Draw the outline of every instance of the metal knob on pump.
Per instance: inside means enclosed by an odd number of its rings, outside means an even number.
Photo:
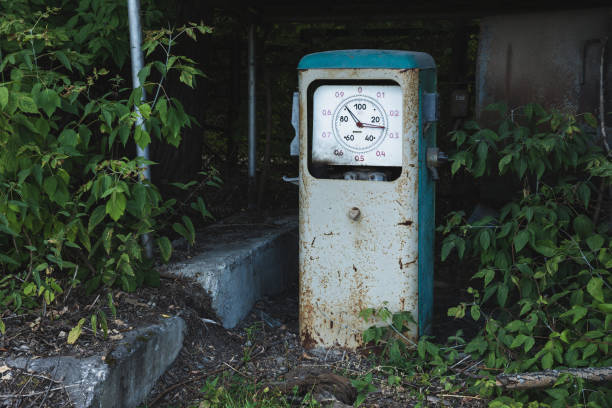
[[[427,148],[426,155],[426,163],[427,167],[431,172],[433,180],[439,180],[439,175],[437,169],[440,165],[448,162],[448,156],[437,147],[431,147]]]

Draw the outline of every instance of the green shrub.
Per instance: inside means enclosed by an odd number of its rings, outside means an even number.
[[[161,55],[163,60],[149,62],[139,74],[141,82],[155,98],[150,102],[141,102],[142,88],[132,90],[121,76],[129,51],[127,33],[127,11],[123,0],[81,0],[75,9],[70,1],[19,1],[4,2],[0,29],[0,310],[51,304],[68,286],[82,283],[89,293],[102,286],[118,285],[124,290],[132,290],[143,283],[156,284],[158,277],[143,253],[142,237],[146,234],[156,240],[164,261],[169,259],[172,249],[168,237],[158,235],[165,224],[160,221],[174,214],[175,200],[163,201],[155,186],[143,178],[143,167],[155,164],[133,156],[136,144],[145,148],[154,137],[176,146],[180,143],[182,129],[192,123],[180,102],[166,93],[161,82],[169,75],[175,75],[188,86],[193,87],[197,76],[203,75],[187,57],[171,55],[171,46],[183,33],[195,39],[196,33],[209,33],[209,27],[193,24],[176,29],[165,29],[148,32],[143,47],[147,55]],[[184,216],[172,227],[193,243],[195,230],[188,217]],[[199,197],[194,206],[205,216],[210,216]],[[152,18],[161,14],[150,8],[143,15]],[[144,120],[145,129],[135,125],[138,120]]]
[[[363,332],[364,341],[383,345],[382,355],[393,368],[389,371],[389,381],[397,382],[396,369],[427,386],[434,377],[446,391],[478,394],[491,400],[491,407],[547,406],[557,407],[574,406],[605,407],[612,398],[612,393],[605,383],[589,383],[564,373],[550,389],[506,392],[496,385],[495,374],[526,372],[554,369],[611,366],[612,322],[612,242],[607,220],[603,215],[603,194],[612,183],[612,167],[608,155],[597,146],[597,122],[591,114],[581,115],[584,123],[579,124],[576,117],[555,112],[547,112],[538,104],[530,104],[508,114],[504,104],[493,104],[488,109],[498,111],[501,119],[496,127],[482,127],[473,120],[451,135],[458,149],[450,158],[452,174],[463,171],[477,182],[486,181],[506,184],[508,196],[496,215],[469,222],[463,211],[452,212],[438,229],[444,236],[441,249],[442,261],[457,255],[466,269],[478,266],[471,279],[476,279],[474,286],[466,289],[474,300],[449,308],[449,316],[474,319],[482,330],[467,343],[460,332],[450,337],[447,345],[439,345],[424,337],[415,345],[401,334],[410,320],[402,313],[393,315],[385,308],[362,311],[365,320],[375,317],[379,324]],[[462,378],[453,367],[465,360],[463,352],[472,356],[480,370]]]
[[[610,366],[612,362],[609,346],[612,341],[612,291],[610,271],[612,264],[612,244],[607,222],[601,218],[602,194],[610,184],[612,175],[609,158],[596,145],[596,135],[586,124],[596,129],[596,118],[586,113],[583,132],[575,116],[546,111],[536,104],[529,104],[510,115],[502,103],[488,108],[498,110],[502,119],[497,128],[481,128],[474,122],[466,123],[466,129],[454,132],[453,138],[460,150],[452,156],[452,172],[467,171],[476,179],[491,176],[506,176],[506,182],[517,187],[497,215],[469,223],[462,212],[451,213],[441,230],[445,236],[442,248],[443,261],[456,248],[459,257],[480,265],[473,277],[482,281],[481,287],[468,289],[475,301],[450,308],[449,315],[462,317],[469,311],[472,318],[482,324],[483,330],[466,345],[465,351],[484,361],[485,367],[510,373],[574,367],[593,367]],[[595,386],[584,387],[583,381],[565,377],[552,389],[540,392],[514,394],[517,400],[539,399],[557,406],[587,402],[592,406],[603,406],[610,397],[609,389]],[[492,395],[491,383],[483,383],[479,390],[486,395]]]

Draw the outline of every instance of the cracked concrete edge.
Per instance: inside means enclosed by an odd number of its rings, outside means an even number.
[[[118,341],[114,349],[105,356],[99,355],[81,359],[69,356],[60,356],[37,358],[20,357],[6,360],[8,366],[38,373],[45,372],[57,381],[61,381],[77,408],[133,408],[138,406],[146,397],[156,381],[174,361],[181,350],[186,328],[185,321],[178,316],[162,319],[158,324],[129,331],[122,340]]]

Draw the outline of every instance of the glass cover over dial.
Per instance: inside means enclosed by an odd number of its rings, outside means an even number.
[[[312,162],[336,165],[388,166],[401,166],[402,154],[402,97],[400,85],[321,85],[313,93],[313,117]]]

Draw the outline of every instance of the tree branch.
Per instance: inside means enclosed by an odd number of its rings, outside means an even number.
[[[590,381],[597,382],[612,381],[612,367],[604,367],[598,368],[588,367],[586,368],[580,368],[560,370],[549,370],[537,372],[510,374],[501,374],[496,377],[496,385],[505,389],[519,389],[542,388],[553,386],[559,377],[564,374],[567,374]]]

